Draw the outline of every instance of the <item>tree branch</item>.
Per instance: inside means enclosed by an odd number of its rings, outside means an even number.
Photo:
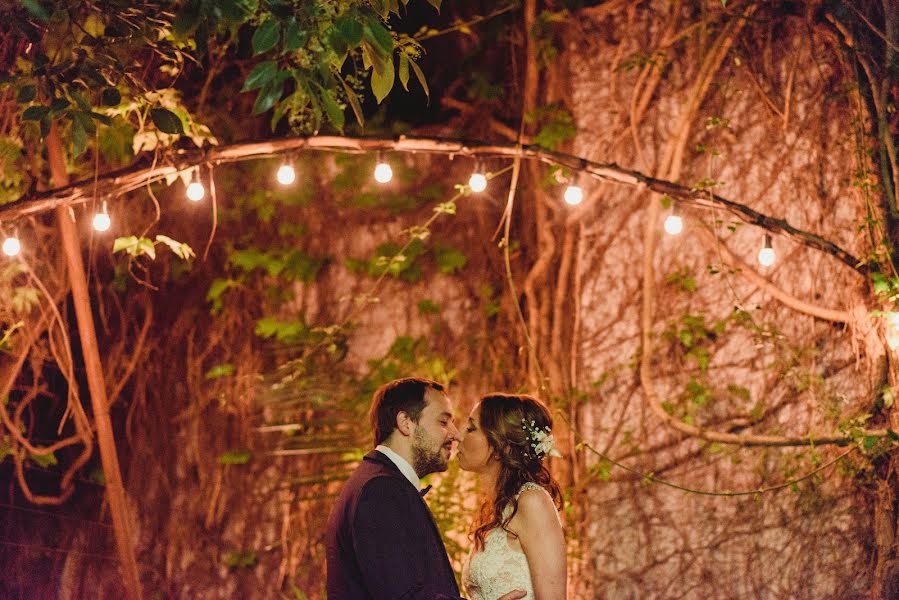
[[[683,204],[702,209],[722,208],[747,223],[790,238],[798,243],[831,255],[861,274],[869,272],[869,265],[822,236],[793,227],[784,219],[763,214],[747,206],[702,189],[696,189],[653,177],[610,163],[599,163],[564,153],[546,150],[536,145],[519,146],[513,143],[495,143],[443,138],[358,138],[334,136],[313,136],[231,145],[203,150],[183,151],[170,158],[169,164],[148,167],[141,163],[97,177],[97,188],[100,200],[134,191],[147,184],[163,180],[168,176],[204,164],[223,164],[265,158],[307,150],[334,151],[352,153],[367,153],[381,150],[401,152],[476,157],[520,157],[583,172],[599,180],[636,187],[641,185],[650,190],[670,197]],[[20,218],[50,211],[61,205],[77,206],[93,200],[93,179],[87,179],[67,186],[25,196],[16,201],[0,207],[0,222],[7,223]]]

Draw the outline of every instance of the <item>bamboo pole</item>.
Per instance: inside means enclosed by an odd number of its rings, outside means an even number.
[[[110,417],[104,379],[77,229],[69,206],[60,204],[55,209],[71,286],[74,306],[86,371],[103,471],[106,482],[105,488],[110,507],[117,550],[127,596],[130,600],[142,600],[140,580],[130,533],[124,490]],[[47,137],[47,146],[52,184],[59,187],[67,185],[68,177],[65,167],[63,151],[57,130],[54,123]]]

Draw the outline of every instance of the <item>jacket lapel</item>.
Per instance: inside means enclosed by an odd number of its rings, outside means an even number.
[[[438,527],[431,511],[427,503],[421,495],[419,490],[415,490],[418,497],[427,515],[435,539],[439,545],[444,561],[449,580],[456,586],[454,573],[444,544]],[[394,476],[398,477],[405,481],[410,487],[414,487],[396,465],[396,464],[385,455],[376,450],[372,450],[362,459],[380,464]]]

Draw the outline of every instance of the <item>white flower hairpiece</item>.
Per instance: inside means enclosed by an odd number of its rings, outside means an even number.
[[[550,429],[548,426],[542,429],[538,428],[533,420],[528,421],[522,418],[522,428],[530,439],[530,445],[535,455],[539,460],[546,456],[561,457],[561,455],[555,448],[555,441]]]

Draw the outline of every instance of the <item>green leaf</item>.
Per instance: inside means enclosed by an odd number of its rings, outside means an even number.
[[[297,50],[305,46],[308,38],[308,32],[300,27],[299,23],[293,20],[288,23],[284,33],[283,50],[286,52]]]
[[[50,107],[39,105],[35,105],[27,108],[23,111],[22,118],[25,121],[39,121],[50,112]]]
[[[424,75],[419,66],[414,61],[410,59],[410,64],[426,95],[429,99],[429,90],[426,79]]]
[[[32,101],[36,98],[37,92],[35,85],[26,85],[21,87],[17,96],[17,103],[24,104]]]
[[[163,243],[170,248],[174,254],[183,260],[188,260],[195,256],[194,252],[188,244],[180,242],[164,235],[159,234],[155,237],[156,241]]]
[[[343,131],[345,120],[344,112],[338,104],[331,90],[327,90],[319,86],[321,93],[321,100],[329,119],[339,131]]]
[[[211,380],[232,375],[235,371],[235,366],[231,363],[226,363],[222,364],[216,365],[206,372],[205,377],[206,380]]]
[[[105,106],[118,106],[121,102],[121,94],[117,88],[113,87],[106,87],[101,94],[101,103]]]
[[[58,461],[54,453],[50,452],[52,453],[46,454],[29,454],[29,458],[38,465],[43,468],[47,468],[50,466],[58,464]]]
[[[143,237],[139,238],[135,236],[119,237],[114,240],[113,253],[119,252],[124,250],[129,255],[136,257],[144,254],[155,260],[155,246],[151,240]]]
[[[50,16],[46,9],[43,5],[36,0],[21,0],[21,3],[32,16],[43,21],[49,21]]]
[[[452,248],[441,246],[436,246],[433,250],[438,269],[442,273],[447,274],[451,274],[463,269],[467,261],[466,256],[461,252]]]
[[[393,86],[395,77],[392,59],[388,61],[388,66],[382,71],[373,68],[371,79],[371,88],[379,105],[385,97],[389,94]]]
[[[438,314],[443,310],[439,305],[428,299],[425,299],[418,302],[417,306],[419,313],[423,315],[432,314]]]
[[[358,46],[362,40],[363,36],[363,25],[357,20],[345,15],[334,20],[334,26],[348,46],[353,47]],[[392,49],[392,37],[390,40],[391,45],[390,49]]]
[[[276,78],[265,85],[261,88],[254,104],[253,114],[257,115],[265,112],[272,108],[281,98],[283,94],[283,86],[284,84],[282,79]]]
[[[274,80],[278,72],[278,64],[274,61],[263,61],[256,65],[251,71],[247,77],[241,90],[244,92],[260,88]]]
[[[280,39],[280,24],[277,20],[269,19],[257,28],[252,37],[252,46],[254,55],[258,55],[273,49]]]
[[[394,47],[394,40],[391,34],[381,23],[378,19],[371,17],[368,20],[363,30],[364,37],[373,43],[383,56],[387,57],[392,55]]]
[[[173,112],[164,108],[154,108],[150,110],[150,116],[153,122],[160,131],[169,134],[184,134],[182,120]]]
[[[341,77],[340,80],[343,86],[349,103],[356,118],[357,122],[360,126],[364,125],[364,121],[362,108],[357,95]]]
[[[406,91],[409,91],[408,85],[409,75],[409,64],[410,60],[408,55],[404,52],[400,52],[399,56],[398,73],[400,81]]]
[[[251,458],[251,454],[249,450],[239,449],[241,450],[231,450],[224,453],[219,456],[219,463],[225,465],[238,465],[247,464]]]

